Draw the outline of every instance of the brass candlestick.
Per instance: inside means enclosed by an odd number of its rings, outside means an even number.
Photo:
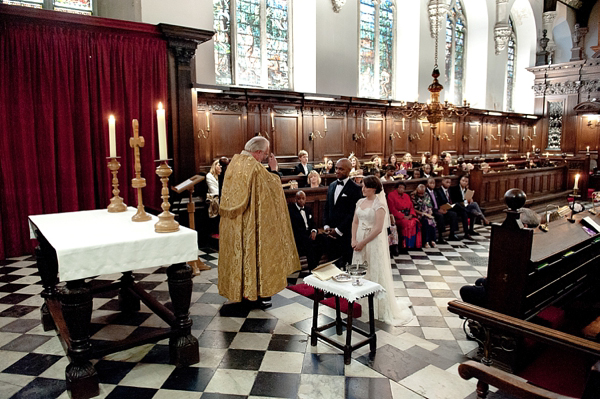
[[[138,120],[134,119],[132,122],[134,137],[130,137],[130,146],[134,148],[135,162],[135,173],[136,177],[132,180],[132,187],[137,189],[137,202],[138,202],[136,214],[132,217],[132,221],[137,222],[141,222],[151,220],[151,216],[146,213],[143,205],[142,196],[142,188],[146,186],[146,179],[141,177],[141,165],[139,148],[144,147],[145,141],[143,137],[139,136],[139,125]]]
[[[172,170],[168,164],[168,160],[159,160],[160,165],[156,168],[156,174],[159,176],[162,183],[161,197],[163,200],[161,207],[164,211],[158,215],[159,220],[155,225],[155,231],[159,233],[165,233],[174,232],[179,230],[179,223],[175,221],[173,213],[169,212],[170,206],[169,200],[168,178],[172,174]]]
[[[112,174],[112,181],[113,191],[112,189],[113,196],[110,200],[110,204],[108,207],[108,212],[113,213],[122,212],[126,211],[127,207],[123,200],[119,195],[120,191],[119,188],[119,184],[117,176],[119,170],[121,166],[117,159],[121,157],[109,157],[108,167]]]

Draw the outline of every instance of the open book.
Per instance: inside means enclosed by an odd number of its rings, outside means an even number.
[[[455,206],[455,204],[451,204],[447,203],[442,205],[439,207],[439,209],[447,211],[451,209]]]
[[[468,201],[472,200],[474,193],[474,191],[469,189],[467,189],[465,195],[464,194],[464,199]]]
[[[324,281],[331,279],[332,277],[342,273],[342,272],[339,268],[335,267],[337,266],[333,263],[339,259],[333,260],[335,261],[328,262],[319,266],[312,270],[312,274],[321,280]]]

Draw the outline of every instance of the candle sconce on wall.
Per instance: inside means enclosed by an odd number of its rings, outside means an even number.
[[[416,133],[409,134],[408,139],[411,142],[417,140],[421,140],[421,137],[418,132],[414,132]]]
[[[198,139],[199,138],[207,139],[209,137],[210,129],[210,111],[207,110],[205,114],[206,114],[206,129],[199,128],[197,132]]]
[[[399,139],[401,139],[401,134],[397,131],[393,131],[395,132],[390,133],[389,139],[392,141],[393,140],[396,138]]]
[[[447,133],[443,133],[437,136],[437,138],[438,142],[440,140],[444,140],[444,139],[448,141],[452,141],[448,134]]]

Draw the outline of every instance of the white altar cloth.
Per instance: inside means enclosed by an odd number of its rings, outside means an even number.
[[[35,238],[33,226],[34,224],[56,251],[58,260],[59,281],[67,281],[152,267],[181,263],[198,259],[197,232],[181,225],[179,231],[171,233],[156,233],[153,228],[158,218],[152,215],[152,220],[144,222],[134,222],[130,219],[136,212],[135,208],[129,207],[126,212],[110,213],[106,210],[96,210],[29,216],[31,238]]]
[[[313,275],[311,275],[304,278],[303,282],[310,286],[343,298],[350,302],[354,302],[359,299],[374,293],[376,298],[380,298],[385,293],[385,289],[380,284],[361,278],[362,286],[353,286],[351,282],[337,282],[331,279],[329,280],[323,281]]]

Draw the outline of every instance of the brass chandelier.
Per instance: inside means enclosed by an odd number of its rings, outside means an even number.
[[[409,106],[406,102],[402,101],[399,109],[403,116],[410,118],[416,117],[419,118],[426,118],[430,125],[434,137],[438,139],[440,137],[436,135],[436,131],[438,124],[442,119],[455,115],[459,117],[467,116],[470,105],[465,99],[462,106],[456,106],[446,100],[442,104],[440,101],[440,92],[444,89],[438,80],[440,73],[438,66],[438,35],[441,18],[439,14],[439,0],[436,0],[435,5],[436,9],[434,33],[435,44],[434,51],[434,66],[432,74],[433,79],[433,83],[428,86],[428,90],[430,93],[430,98],[426,104],[420,103],[416,101]]]

